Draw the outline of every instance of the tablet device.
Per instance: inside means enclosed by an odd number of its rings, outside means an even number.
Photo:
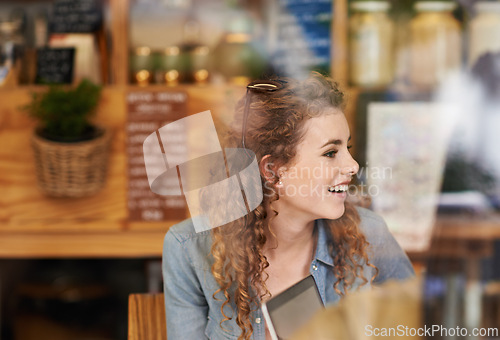
[[[320,295],[313,277],[310,275],[274,297],[262,304],[262,309],[266,324],[271,334],[272,340],[285,340],[291,337],[293,333],[310,320],[323,306]]]

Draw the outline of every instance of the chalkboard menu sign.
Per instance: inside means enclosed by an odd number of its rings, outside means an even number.
[[[39,84],[71,84],[73,80],[73,71],[75,52],[75,48],[39,48],[37,51],[37,69],[35,82]]]
[[[54,4],[49,26],[51,33],[89,33],[97,31],[101,28],[103,19],[102,10],[102,0],[57,0]]]
[[[184,196],[161,196],[152,192],[149,185],[144,159],[143,144],[146,138],[167,124],[185,117],[187,110],[187,94],[183,92],[139,91],[127,93],[128,114],[128,120],[126,129],[128,141],[127,145],[128,163],[128,201],[129,221],[154,221],[184,219],[187,215],[187,206]],[[174,146],[179,153],[187,153],[186,141],[187,131],[172,131],[176,145]]]
[[[311,70],[319,71],[323,73],[329,73],[330,69],[330,59],[331,53],[330,46],[332,45],[331,36],[331,22],[333,15],[333,1],[329,0],[317,0],[313,2],[309,0],[279,0],[279,12],[275,19],[277,36],[276,39],[276,49],[273,54],[272,59],[272,63],[279,72],[289,76],[301,78],[307,76]]]

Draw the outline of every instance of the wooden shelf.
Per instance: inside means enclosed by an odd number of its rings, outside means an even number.
[[[173,222],[169,222],[163,224],[161,231],[127,231],[105,232],[46,232],[21,233],[16,232],[0,234],[0,258],[74,258],[136,258],[161,257],[163,239],[166,232]],[[78,223],[73,225],[78,228]]]

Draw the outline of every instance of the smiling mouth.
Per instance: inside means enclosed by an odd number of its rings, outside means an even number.
[[[328,189],[329,192],[336,193],[342,193],[347,192],[348,188],[348,186],[347,184],[345,185],[329,186]]]

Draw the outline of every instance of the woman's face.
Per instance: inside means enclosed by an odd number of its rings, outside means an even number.
[[[293,218],[307,221],[311,221],[319,218],[336,219],[341,217],[346,209],[344,205],[347,194],[348,185],[354,175],[359,169],[358,163],[353,159],[349,151],[350,132],[347,121],[343,113],[337,109],[330,108],[318,117],[310,118],[304,125],[304,136],[297,148],[296,156],[290,165],[282,168],[284,170],[281,177],[282,185],[278,185],[280,210],[286,210],[286,214]]]

